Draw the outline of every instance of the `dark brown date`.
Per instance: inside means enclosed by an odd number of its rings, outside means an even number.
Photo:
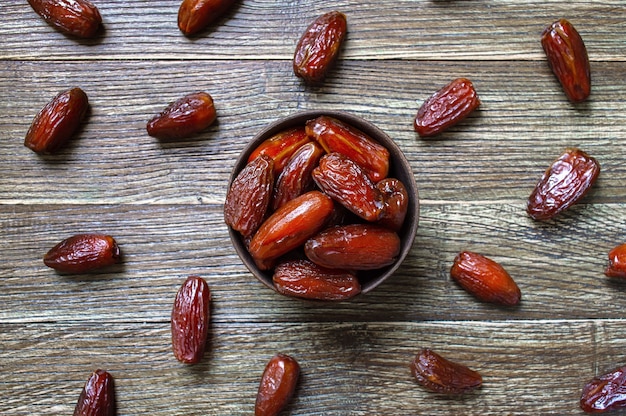
[[[209,326],[211,292],[205,280],[198,276],[189,276],[177,292],[171,315],[171,331],[173,352],[176,359],[185,364],[194,364],[200,362],[204,354]]]
[[[109,266],[120,262],[121,258],[120,250],[114,238],[108,235],[96,234],[78,234],[63,240],[48,251],[44,256],[43,261],[45,265],[61,272],[70,273],[83,273]]]
[[[216,120],[217,116],[216,111],[212,97],[207,92],[196,92],[187,95],[169,104],[162,112],[151,119],[148,123],[146,128],[149,135],[161,139],[181,139],[190,137],[202,131],[207,128]]]
[[[300,372],[300,367],[297,361],[288,355],[279,353],[272,357],[266,366],[259,385],[255,406],[255,416],[277,416],[287,405],[295,392]]]
[[[480,374],[464,365],[450,361],[429,349],[422,349],[416,356],[411,365],[411,370],[418,383],[431,392],[449,394],[462,394],[479,387],[482,385],[482,378]]]
[[[116,416],[116,401],[114,383],[114,379],[108,372],[98,369],[92,373],[85,384],[75,407],[73,416]]]
[[[583,387],[580,402],[580,406],[583,411],[590,413],[601,413],[626,408],[626,366],[622,366],[602,375],[595,377]]]
[[[375,185],[383,197],[383,208],[378,224],[391,229],[398,232],[402,227],[408,210],[409,198],[406,188],[400,180],[393,178],[386,178]]]
[[[615,247],[610,251],[608,255],[609,259],[609,263],[605,271],[605,275],[609,277],[626,278],[626,244],[622,244]]]
[[[63,33],[81,38],[92,38],[98,33],[102,23],[102,19],[97,7],[88,0],[27,0],[35,12],[41,16],[48,24]]]

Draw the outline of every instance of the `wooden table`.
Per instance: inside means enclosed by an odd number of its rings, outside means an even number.
[[[495,415],[582,414],[578,404],[582,386],[591,378],[626,363],[626,284],[603,276],[609,249],[626,241],[626,94],[626,11],[623,1],[498,1],[386,0],[298,1],[244,0],[198,37],[185,38],[176,27],[179,0],[97,1],[106,29],[95,41],[77,41],[53,30],[23,1],[0,0],[0,158],[0,259],[0,415],[70,414],[90,371],[102,367],[115,376],[120,415],[252,415],[260,374],[271,356],[280,351],[296,357],[303,369],[298,389],[285,415]],[[254,135],[275,119],[308,109],[344,110],[367,119],[392,136],[413,166],[421,203],[419,231],[407,260],[389,281],[351,302],[323,306],[280,296],[254,279],[232,249],[222,211],[227,182],[236,157]],[[537,223],[525,215],[525,202],[544,169],[569,146],[579,147],[598,159],[603,167],[598,183],[582,202],[552,221]],[[200,364],[190,367],[178,363],[171,352],[170,313],[176,290],[190,273],[204,277],[212,288],[213,302],[208,351]],[[539,40],[543,27],[564,16],[577,27],[587,46],[592,65],[592,95],[585,104],[571,105],[547,65]],[[308,88],[293,75],[291,61],[296,41],[311,20],[332,8],[346,13],[350,31],[336,65],[322,86]],[[76,86],[86,90],[92,109],[78,136],[59,154],[40,157],[22,145],[33,116],[59,91]],[[448,270],[460,250],[477,251],[501,263],[519,284],[524,298],[518,308],[503,308],[479,302],[452,282]],[[434,91],[460,75],[473,80],[483,104],[469,119],[432,140],[419,139],[411,127],[418,106]],[[103,232],[115,236],[124,254],[123,265],[85,275],[61,275],[43,265],[42,255],[61,239],[80,232]],[[145,134],[146,122],[173,100],[195,90],[209,91],[216,103],[219,121],[198,137],[178,142],[161,142]],[[482,389],[458,398],[428,393],[412,378],[408,365],[423,346],[479,371],[485,380]]]

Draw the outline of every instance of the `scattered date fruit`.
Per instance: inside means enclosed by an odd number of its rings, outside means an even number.
[[[63,33],[81,38],[93,38],[98,33],[102,23],[102,19],[97,7],[88,0],[28,0],[28,2],[35,12],[41,16],[48,24]]]
[[[110,373],[100,369],[98,369],[91,374],[83,388],[76,405],[73,416],[116,416],[116,403],[114,381]]]
[[[289,355],[279,353],[272,357],[265,368],[259,386],[255,406],[255,416],[277,416],[288,404],[295,392],[300,372],[300,367],[297,361]]]
[[[182,139],[190,137],[202,131],[210,126],[217,118],[216,111],[212,97],[207,92],[196,92],[187,95],[177,100],[170,104],[159,114],[153,117],[148,123],[146,128],[149,135],[161,139]]]
[[[86,233],[84,234],[78,234],[63,240],[48,251],[44,256],[43,261],[46,266],[65,273],[83,273],[109,266],[120,262],[121,258],[120,250],[114,238],[108,235]]]
[[[225,13],[235,2],[234,0],[183,0],[179,8],[178,17],[178,26],[182,33],[188,36],[196,34],[202,30]]]
[[[480,374],[464,365],[450,361],[440,355],[429,349],[422,349],[416,356],[411,364],[411,371],[418,383],[428,390],[435,393],[454,394],[462,394],[482,386],[482,378]]]
[[[626,244],[622,244],[613,248],[608,254],[609,261],[604,273],[607,277],[626,278]]]
[[[211,294],[208,285],[204,279],[198,276],[189,276],[177,292],[171,315],[171,329],[173,353],[177,360],[186,364],[194,364],[200,362],[204,354],[209,327]]]
[[[582,410],[588,413],[601,413],[626,408],[626,366],[622,366],[602,375],[595,377],[583,387],[580,402],[580,406]]]

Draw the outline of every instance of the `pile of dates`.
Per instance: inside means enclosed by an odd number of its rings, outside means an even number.
[[[346,300],[360,293],[361,289],[358,273],[382,268],[394,263],[401,250],[401,241],[397,233],[402,228],[410,200],[405,185],[398,179],[388,177],[390,153],[386,148],[357,128],[333,117],[323,115],[307,121],[303,125],[285,129],[267,139],[251,152],[246,165],[233,180],[228,190],[224,207],[225,223],[239,233],[256,266],[262,271],[273,271],[273,283],[277,291],[285,295],[317,300]]]

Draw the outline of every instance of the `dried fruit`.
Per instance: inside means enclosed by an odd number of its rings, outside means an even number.
[[[48,251],[44,256],[43,261],[45,265],[61,272],[72,273],[83,273],[115,264],[120,262],[121,258],[120,250],[114,238],[108,235],[94,234],[78,234],[63,240]]]
[[[411,365],[411,370],[418,383],[431,392],[450,394],[461,394],[482,386],[482,378],[479,373],[461,364],[450,361],[429,349],[422,349],[416,356]]]
[[[574,148],[570,148],[549,166],[528,198],[527,212],[530,217],[536,220],[548,220],[565,210],[580,200],[589,190],[596,180],[600,172],[600,166],[597,160],[581,150]]]
[[[178,14],[178,28],[187,36],[195,34],[203,29],[222,15],[234,4],[235,0],[183,0],[180,6]]]
[[[277,291],[284,295],[308,299],[331,301],[340,301],[349,299],[357,295],[361,292],[360,282],[354,274],[345,270],[329,269],[319,266],[307,260],[295,260],[282,263],[276,266],[273,277],[273,282]]]
[[[293,68],[295,75],[301,78],[308,83],[314,83],[321,82],[326,76],[329,70],[334,63],[339,53],[347,32],[347,21],[346,16],[342,13],[337,11],[333,11],[320,16],[316,19],[308,26],[298,42],[295,51],[293,59]]]
[[[353,161],[338,153],[331,153],[322,157],[318,165],[312,172],[313,179],[320,189],[351,212],[368,221],[376,221],[380,219],[384,205],[383,196],[361,168]]]
[[[467,251],[463,251],[457,255],[451,268],[450,275],[460,286],[480,300],[487,302],[495,303],[512,306],[518,304],[521,298],[521,291],[515,282],[504,268],[496,262],[479,254]]]
[[[370,179],[375,183],[383,179],[387,176],[389,168],[389,151],[360,130],[354,127],[334,118],[326,116],[322,116],[306,122],[306,131],[308,135],[316,140],[324,149],[328,153],[336,152],[342,154],[356,163],[364,169]]]
[[[472,83],[469,79],[463,78],[458,78],[436,92],[425,101],[419,109],[414,120],[414,128],[420,137],[429,137],[434,136],[455,125],[468,116],[480,105],[480,101]]]
[[[626,244],[622,244],[615,247],[610,251],[608,255],[609,259],[609,263],[605,271],[605,276],[611,277],[626,278]]]
[[[387,228],[371,224],[351,224],[326,229],[308,240],[305,245],[305,254],[313,262],[323,267],[334,269],[357,270],[371,270],[381,268],[394,262],[400,251],[401,242],[397,234]]]
[[[196,92],[187,95],[170,104],[159,114],[153,117],[147,124],[147,131],[149,135],[161,139],[180,139],[187,138],[196,134],[209,127],[216,119],[216,111],[212,97],[207,92]]]
[[[626,408],[626,365],[613,370],[608,373],[595,377],[583,387],[580,401],[580,405],[583,411],[590,413],[601,413]]]
[[[177,292],[171,315],[171,326],[173,353],[177,360],[183,363],[190,364],[198,363],[204,355],[209,326],[211,293],[206,281],[198,276],[189,276]]]
[[[299,376],[300,371],[300,367],[295,359],[285,354],[276,354],[267,364],[263,373],[259,386],[255,407],[255,416],[277,416],[288,403],[294,394]]]
[[[116,403],[114,383],[113,377],[106,371],[99,369],[91,374],[84,387],[80,395],[73,413],[74,416],[116,416]]]
[[[304,127],[298,127],[285,130],[278,133],[265,140],[256,148],[252,151],[247,161],[250,162],[262,154],[271,157],[274,163],[274,173],[276,177],[281,173],[287,163],[295,152],[302,146],[308,142],[310,142],[310,138],[306,134]]]
[[[102,19],[97,7],[87,0],[27,0],[35,12],[41,16],[47,23],[56,29],[66,34],[82,38],[93,38],[98,32],[102,23]]]
[[[79,88],[74,88],[61,92],[45,105],[33,120],[25,138],[24,145],[37,153],[53,153],[58,150],[75,134],[86,114],[89,106],[87,95]]]
[[[565,19],[559,19],[547,27],[541,35],[541,43],[548,60],[549,66],[559,81],[568,99],[573,102],[581,102],[588,98],[591,88],[590,63],[585,45],[580,35],[571,23]]]
[[[377,223],[395,231],[399,231],[403,225],[408,209],[409,197],[405,186],[400,180],[393,178],[386,178],[376,184],[376,188],[378,189],[382,196],[384,203],[381,215]]]
[[[227,193],[224,206],[224,215],[226,224],[246,237],[251,236],[258,228],[264,220],[272,196],[274,179],[274,170],[272,158],[262,155],[246,165],[234,179]]]
[[[334,205],[331,198],[318,191],[310,191],[288,202],[272,214],[261,226],[250,242],[249,251],[261,269],[266,269],[268,261],[280,257],[304,243],[307,239],[319,232],[333,213]]]

